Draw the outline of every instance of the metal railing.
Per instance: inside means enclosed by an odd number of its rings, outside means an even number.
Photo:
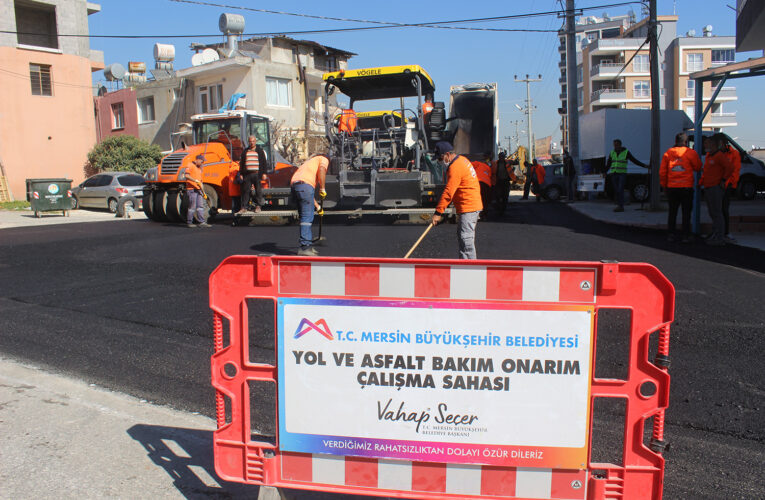
[[[591,76],[597,76],[595,75],[606,73],[610,75],[612,74],[614,75],[618,73],[621,69],[623,67],[623,63],[599,63],[591,68]]]

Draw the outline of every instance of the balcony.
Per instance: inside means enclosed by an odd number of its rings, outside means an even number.
[[[737,100],[736,87],[723,87],[720,91],[717,97],[718,100]],[[685,96],[683,99],[695,99],[695,89],[686,89]],[[708,101],[711,97],[710,93],[705,92],[703,98],[704,101]]]
[[[611,79],[615,77],[621,71],[623,67],[623,63],[601,63],[592,67],[590,74],[593,80],[604,79]]]
[[[591,93],[591,105],[604,104],[610,104],[626,100],[626,89],[602,89]]]
[[[567,93],[565,92],[563,92],[559,94],[559,98],[562,100],[566,100],[567,98]]]
[[[636,50],[642,45],[642,40],[638,39],[623,38],[614,38],[610,39],[599,39],[587,45],[591,55],[598,55],[611,54],[627,50]]]
[[[104,59],[104,51],[94,50],[91,49],[89,52],[89,57],[91,69],[92,72],[102,70],[105,68]]]
[[[703,122],[703,127],[732,127],[737,126],[737,113],[733,112],[727,113],[708,113]]]
[[[558,66],[559,68],[564,69],[567,67],[567,63],[565,59],[563,59],[559,61]]]

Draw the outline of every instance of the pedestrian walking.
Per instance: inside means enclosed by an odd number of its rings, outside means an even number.
[[[722,208],[725,187],[732,175],[733,167],[728,156],[721,150],[723,146],[720,134],[715,135],[704,139],[704,149],[706,153],[702,176],[700,182],[704,189],[704,194],[710,216],[713,222],[713,232],[707,239],[707,244],[717,246],[724,245],[725,223]]]
[[[530,164],[528,160],[524,160],[525,174],[525,179],[522,200],[528,200],[530,191],[535,178],[534,173],[534,164],[537,160],[533,160]]]
[[[195,158],[190,166],[186,167],[185,180],[188,199],[188,206],[186,219],[188,227],[194,228],[197,227],[211,227],[206,221],[205,212],[205,203],[202,180],[203,176],[202,170],[205,159],[204,155],[198,154]],[[195,219],[199,222],[198,226],[193,223]]]
[[[524,193],[522,199],[527,201],[530,190],[533,195],[535,195],[537,202],[541,201],[542,191],[542,186],[544,182],[546,174],[543,166],[538,163],[536,159],[533,159],[531,164],[527,161],[525,162],[526,170],[526,178],[524,186]]]
[[[475,236],[476,227],[480,212],[483,208],[477,175],[472,165],[467,158],[455,154],[452,145],[448,142],[442,141],[434,145],[437,159],[446,164],[446,185],[431,221],[434,226],[440,222],[447,207],[453,202],[457,215],[457,222],[458,228],[457,235],[460,259],[476,259]]]
[[[322,153],[314,156],[302,164],[291,177],[291,187],[292,195],[298,203],[298,207],[300,231],[299,240],[300,248],[297,255],[314,256],[319,254],[313,246],[312,224],[314,217],[314,211],[316,207],[315,192],[318,184],[318,195],[323,200],[326,196],[326,175],[330,160],[329,155]]]
[[[607,174],[611,175],[617,206],[613,212],[624,212],[624,191],[626,184],[628,161],[632,161],[633,163],[642,167],[648,169],[648,165],[636,159],[627,149],[623,147],[620,139],[613,140],[614,149],[610,154],[607,160],[606,166]]]
[[[499,153],[495,169],[495,199],[497,211],[500,217],[504,215],[507,206],[510,189],[511,178],[514,177],[511,170],[512,166],[506,158],[506,154],[504,151]]]
[[[695,150],[687,147],[687,135],[683,133],[678,133],[675,138],[675,146],[669,149],[664,153],[660,167],[660,184],[665,190],[669,203],[668,220],[667,225],[668,233],[667,237],[669,241],[677,240],[676,229],[676,221],[678,208],[682,208],[682,243],[691,243],[690,222],[693,197],[694,173],[701,170],[701,160]]]
[[[719,137],[724,145],[722,152],[728,157],[733,169],[731,177],[727,181],[723,197],[722,209],[724,220],[724,234],[723,239],[728,243],[736,243],[736,240],[730,236],[730,200],[735,194],[739,179],[741,167],[741,156],[736,147],[731,144],[725,135],[719,134]]]
[[[257,144],[256,136],[252,135],[248,137],[248,146],[243,150],[240,161],[240,172],[242,177],[241,192],[241,207],[238,214],[244,213],[251,208],[252,198],[252,188],[255,187],[256,195],[253,209],[256,213],[261,211],[261,207],[264,203],[260,179],[261,167],[265,171],[267,163],[266,155],[262,147]]]
[[[575,201],[576,193],[576,169],[572,158],[568,150],[564,148],[563,155],[563,159],[564,173],[566,178],[567,200],[570,204]]]
[[[486,162],[478,161],[471,162],[476,173],[479,182],[480,192],[483,209],[480,214],[480,219],[485,219],[487,215],[487,211],[490,205],[493,182],[493,177],[494,177],[490,163],[491,154],[486,154]]]

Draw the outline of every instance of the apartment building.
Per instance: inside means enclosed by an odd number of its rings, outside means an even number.
[[[646,42],[648,31],[648,18],[636,22],[634,16],[623,16],[617,19],[590,17],[579,19],[577,25],[577,93],[580,115],[604,108],[637,109],[651,109],[649,46]],[[690,73],[733,61],[736,38],[713,36],[710,27],[705,28],[702,36],[698,36],[692,31],[682,37],[677,36],[677,16],[659,16],[659,77],[661,109],[678,109],[686,111],[693,120],[695,82],[687,77]],[[736,125],[736,115],[731,105],[737,99],[735,87],[725,87],[721,91],[715,104],[703,124],[704,128],[717,130]],[[566,143],[567,98],[565,63],[565,34],[561,31],[561,107],[563,139]],[[705,84],[704,95],[706,105],[713,92],[711,84]]]
[[[0,164],[12,198],[18,200],[25,199],[25,178],[67,177],[79,182],[83,177],[83,168],[87,153],[96,141],[93,107],[91,73],[104,68],[102,52],[91,50],[88,37],[59,36],[59,34],[88,35],[88,16],[100,11],[100,5],[82,0],[0,0],[0,49],[0,117]]]

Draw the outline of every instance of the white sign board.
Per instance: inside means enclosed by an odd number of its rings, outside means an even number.
[[[586,468],[592,350],[593,307],[553,305],[541,309],[519,304],[501,304],[410,301],[307,299],[279,299],[279,448],[285,451],[393,458],[411,460],[561,468]]]

